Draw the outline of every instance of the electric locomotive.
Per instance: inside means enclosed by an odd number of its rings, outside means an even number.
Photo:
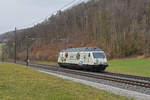
[[[99,48],[95,47],[83,47],[81,48],[69,48],[65,50],[63,50],[59,53],[58,62],[59,66],[62,67],[72,68],[79,69],[87,69],[96,70],[103,71],[108,67],[106,55],[105,55],[104,51]]]

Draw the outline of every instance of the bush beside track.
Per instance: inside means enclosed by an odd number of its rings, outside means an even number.
[[[52,65],[58,66],[58,63],[57,62],[53,62],[43,61],[37,61],[37,64],[41,64]]]
[[[2,56],[2,50],[3,44],[0,44],[0,60]]]
[[[53,76],[38,72],[29,68],[19,65],[4,63],[0,63],[0,99],[3,100],[130,100],[125,97],[123,97],[102,91],[99,90],[91,87],[89,86],[83,85],[78,83],[74,83],[70,81],[58,78],[54,76]]]

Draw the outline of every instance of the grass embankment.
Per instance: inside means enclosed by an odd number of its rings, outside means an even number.
[[[129,74],[133,75],[148,76],[150,77],[150,59],[143,59],[133,58],[131,59],[115,60],[109,61],[109,68],[108,66],[107,71],[114,72]]]
[[[109,93],[102,91],[99,90],[86,85],[83,85],[78,83],[74,83],[71,81],[65,80],[57,77],[42,73],[36,71],[29,68],[24,67],[19,65],[4,63],[0,63],[0,99],[3,100],[130,100],[125,97],[123,97]]]

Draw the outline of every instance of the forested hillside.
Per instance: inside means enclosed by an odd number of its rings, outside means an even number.
[[[56,60],[59,51],[65,48],[72,47],[77,47],[96,46],[102,48],[106,52],[108,57],[112,59],[112,58],[127,57],[133,55],[143,55],[150,56],[150,0],[91,0],[85,4],[84,2],[71,8],[64,11],[59,11],[56,15],[52,15],[49,19],[47,19],[43,22],[35,26],[21,31],[17,31],[17,38],[16,36],[17,44],[17,53],[18,51],[17,59],[25,59],[25,55],[26,45],[28,44],[30,48],[30,59],[39,60]],[[12,37],[7,44],[9,47],[7,50],[8,55],[6,56],[13,57],[14,55],[14,44],[13,46],[14,37]]]

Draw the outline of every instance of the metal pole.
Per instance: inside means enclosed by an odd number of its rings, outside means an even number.
[[[29,66],[29,49],[27,45],[27,57],[26,66]]]
[[[66,49],[69,48],[69,39],[65,40],[66,42]]]
[[[17,55],[16,46],[17,41],[16,38],[16,34],[17,28],[15,28],[15,48],[14,52],[15,56],[14,57],[14,61],[16,64],[17,56],[16,53]]]
[[[2,47],[2,53],[1,58],[2,56],[2,62],[4,62],[4,49]]]
[[[28,40],[28,36],[26,36],[26,66],[29,66],[29,51]]]

